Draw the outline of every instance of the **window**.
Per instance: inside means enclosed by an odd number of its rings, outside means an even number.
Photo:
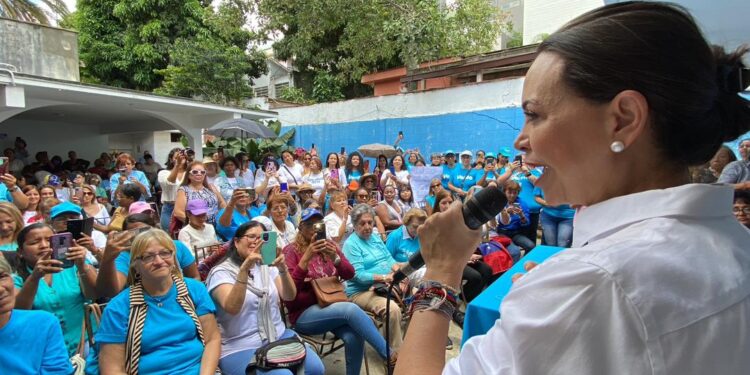
[[[262,86],[264,87],[256,87],[254,88],[255,96],[258,97],[268,97],[268,87]]]
[[[283,82],[285,83],[280,83],[275,85],[275,96],[278,97],[280,96],[284,88],[290,87],[288,82]]]
[[[171,132],[170,135],[170,142],[173,143],[180,143],[181,141],[182,134],[179,132]]]

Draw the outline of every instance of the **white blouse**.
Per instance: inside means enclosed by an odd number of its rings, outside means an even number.
[[[486,335],[474,337],[467,341],[458,357],[447,364],[443,374],[741,374],[750,370],[750,232],[738,223],[732,213],[733,189],[725,186],[692,184],[663,190],[655,190],[614,198],[579,211],[575,218],[573,247],[547,260],[516,282],[502,303],[501,317]]]

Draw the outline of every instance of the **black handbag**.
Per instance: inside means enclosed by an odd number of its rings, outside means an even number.
[[[256,369],[268,370],[277,369],[288,369],[294,372],[301,373],[300,370],[304,371],[304,363],[306,356],[306,348],[304,342],[296,335],[292,337],[275,341],[267,344],[256,350],[253,358],[246,368],[246,375],[252,375],[256,374]]]

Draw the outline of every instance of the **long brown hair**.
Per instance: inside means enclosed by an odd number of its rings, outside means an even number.
[[[433,207],[433,214],[440,212],[440,202],[444,199],[450,197],[451,197],[451,193],[444,189],[437,193],[435,201]]]
[[[194,161],[189,164],[185,174],[182,181],[181,186],[185,186],[190,185],[190,177],[191,173],[190,172],[193,168],[194,166],[199,165],[203,167],[205,172],[206,170],[205,165],[200,161]],[[208,182],[207,174],[208,173],[204,174],[204,178],[202,184],[205,188],[211,190],[209,185]]]

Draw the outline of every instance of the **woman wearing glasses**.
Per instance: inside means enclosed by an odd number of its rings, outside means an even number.
[[[734,196],[733,209],[733,213],[739,222],[746,227],[750,229],[750,191],[746,190],[739,190],[735,192]]]
[[[436,197],[440,191],[444,190],[442,183],[440,178],[435,178],[431,180],[429,191],[429,195],[425,198],[427,203],[425,209],[429,217],[434,211],[433,207],[435,206]]]
[[[205,287],[201,282],[191,279],[184,279],[176,264],[174,243],[164,231],[153,229],[138,235],[133,242],[127,288],[110,301],[105,309],[100,328],[96,335],[101,373],[182,374],[213,374],[217,368],[221,346],[221,339],[214,314],[216,309]]]
[[[196,161],[191,163],[183,181],[177,193],[175,204],[174,215],[179,221],[186,222],[186,212],[185,212],[187,201],[197,199],[206,201],[209,209],[207,217],[207,223],[215,226],[218,210],[227,206],[220,193],[212,185],[208,184],[206,177],[206,170],[204,164]]]

